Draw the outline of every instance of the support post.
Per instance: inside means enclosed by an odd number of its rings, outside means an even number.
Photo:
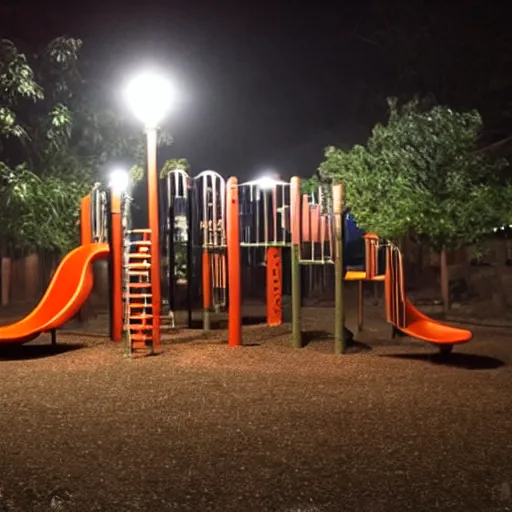
[[[210,310],[212,306],[212,295],[211,264],[211,256],[207,248],[203,248],[202,257],[202,281],[203,303],[203,331],[208,332],[211,328],[211,321]]]
[[[110,194],[111,220],[110,224],[111,232],[110,238],[111,242],[110,248],[112,271],[112,286],[111,333],[111,340],[118,342],[122,340],[123,323],[122,304],[122,267],[123,263],[122,244],[121,200],[120,194],[112,189]]]
[[[358,332],[361,332],[363,330],[364,316],[364,282],[365,281],[361,280],[358,283]]]
[[[56,347],[57,341],[56,329],[51,329],[50,333],[51,339],[51,345]]]
[[[290,185],[290,210],[291,242],[291,289],[292,311],[292,343],[294,348],[302,348],[301,317],[301,289],[300,266],[301,219],[301,180],[297,177],[292,177]]]
[[[343,208],[342,185],[334,185],[332,190],[333,208],[335,228],[335,321],[335,353],[340,354],[344,353],[346,348],[344,332],[344,323],[345,319],[343,289],[344,284],[343,261],[343,249],[342,214]]]
[[[176,300],[176,280],[175,234],[175,200],[174,196],[170,195],[169,201],[168,220],[167,218],[168,226],[168,244],[169,250],[167,255],[169,260],[167,262],[169,275],[168,288],[168,304],[169,312],[172,320],[176,309],[175,299]],[[170,175],[168,175],[168,182],[170,179]],[[168,183],[169,191],[170,189],[170,183]]]
[[[227,182],[227,187],[226,210],[227,214],[226,225],[226,233],[228,273],[228,290],[229,296],[228,301],[229,305],[228,320],[228,342],[229,346],[238,346],[242,345],[242,324],[241,281],[241,264],[239,212],[238,180],[234,177],[230,177]]]
[[[190,183],[187,183],[188,190],[187,199],[187,298],[188,320],[188,328],[192,330],[193,324],[193,282],[194,278],[193,273],[193,232],[192,228],[193,216],[193,211],[192,207],[194,199],[192,195],[193,191]]]
[[[160,276],[161,272],[160,261],[160,245],[159,241],[160,235],[159,231],[158,184],[157,161],[157,129],[149,126],[146,131],[147,139],[147,166],[149,224],[149,228],[151,231],[151,271],[152,309],[152,345],[151,350],[153,353],[159,348],[160,342],[160,325],[161,303],[161,281]]]

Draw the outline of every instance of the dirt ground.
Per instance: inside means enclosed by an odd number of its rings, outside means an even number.
[[[73,324],[61,332],[57,349],[53,351],[46,336],[26,346],[0,351],[0,511],[113,511],[240,511],[311,512],[344,511],[512,511],[512,344],[509,330],[473,327],[475,338],[443,361],[429,345],[406,338],[391,339],[380,310],[367,305],[365,330],[358,336],[357,350],[345,356],[334,356],[332,338],[333,308],[304,308],[303,326],[308,344],[303,350],[291,349],[289,324],[273,329],[256,325],[243,328],[246,347],[231,349],[225,345],[226,331],[219,330],[206,337],[199,331],[167,333],[162,355],[134,360],[123,358],[121,348],[107,340],[105,318],[100,317],[81,334]],[[355,330],[355,315],[350,311],[347,324]]]

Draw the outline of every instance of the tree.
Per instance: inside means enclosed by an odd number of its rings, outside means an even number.
[[[160,178],[165,178],[169,174],[174,171],[180,170],[188,173],[190,166],[188,160],[185,158],[178,158],[176,159],[170,159],[165,162],[160,173]]]
[[[326,150],[326,158],[319,168],[318,175],[321,182],[336,182],[344,184],[346,201],[362,228],[393,240],[412,232],[422,242],[441,255],[441,286],[445,311],[449,308],[446,251],[479,243],[497,226],[507,223],[510,216],[511,187],[504,181],[501,170],[506,164],[504,160],[493,160],[488,155],[477,150],[477,140],[482,128],[482,121],[478,112],[456,112],[446,107],[433,105],[428,101],[414,100],[400,107],[394,99],[389,99],[390,112],[387,124],[375,126],[366,146],[356,146],[347,152],[331,147]]]
[[[3,222],[0,231],[2,235],[1,249],[4,255],[39,250],[62,253],[68,250],[77,242],[78,232],[76,225],[78,220],[80,199],[87,193],[95,180],[101,179],[100,170],[109,162],[121,159],[134,163],[133,177],[141,177],[144,171],[145,147],[143,133],[117,113],[110,109],[97,83],[82,76],[79,64],[79,55],[82,43],[79,39],[59,37],[27,57],[9,40],[0,40],[0,196],[4,199],[1,206]],[[171,141],[164,131],[159,141],[167,145]]]

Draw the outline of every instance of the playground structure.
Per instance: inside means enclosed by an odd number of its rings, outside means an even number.
[[[186,278],[189,327],[195,302],[202,298],[203,330],[210,330],[210,314],[215,311],[228,311],[228,346],[242,346],[242,261],[249,261],[253,253],[263,254],[266,270],[266,320],[270,327],[283,323],[283,251],[290,254],[292,346],[303,347],[301,327],[301,266],[330,265],[335,269],[335,353],[344,353],[346,348],[343,281],[385,281],[386,318],[394,330],[436,345],[443,352],[449,352],[455,344],[468,342],[472,336],[471,332],[441,324],[422,314],[406,299],[402,257],[399,249],[389,243],[382,244],[376,235],[364,234],[364,259],[355,266],[344,260],[344,225],[346,215],[343,209],[342,186],[336,185],[330,190],[320,188],[315,195],[302,194],[300,178],[293,178],[289,181],[259,180],[241,183],[233,177],[226,181],[215,171],[204,171],[193,179],[181,169],[169,173],[165,180],[164,223],[161,229],[165,238],[169,309],[172,323],[175,309],[176,284]],[[115,341],[124,341],[127,354],[158,352],[160,341],[160,313],[153,311],[155,300],[160,304],[159,289],[152,284],[152,268],[155,251],[152,245],[154,237],[149,229],[130,230],[130,198],[128,194],[105,190],[96,184],[91,193],[82,200],[80,217],[81,245],[62,260],[38,306],[28,316],[12,325],[0,328],[0,343],[25,343],[45,332],[52,333],[52,342],[56,341],[56,329],[71,319],[81,308],[93,287],[92,263],[99,258],[109,258],[110,301],[110,338]],[[360,289],[358,326],[362,327],[362,286]]]
[[[386,320],[393,326],[393,334],[400,332],[436,345],[443,352],[449,352],[455,344],[467,342],[473,337],[470,331],[446,326],[420,313],[406,298],[402,256],[398,248],[389,242],[381,243],[376,235],[364,234],[364,257],[359,262],[344,261],[344,225],[347,218],[343,208],[342,187],[338,184],[330,190],[319,188],[317,194],[302,194],[300,178],[294,178],[289,182],[265,179],[239,183],[236,178],[231,178],[225,183],[220,175],[212,171],[205,171],[193,179],[180,170],[171,172],[167,177],[168,204],[176,204],[173,193],[186,183],[188,208],[183,208],[179,223],[171,207],[167,227],[168,247],[175,247],[181,232],[186,231],[189,257],[187,264],[189,296],[193,295],[194,277],[201,273],[203,295],[204,329],[209,330],[209,312],[228,307],[228,342],[230,346],[242,345],[241,282],[241,263],[250,259],[250,251],[264,251],[266,270],[266,294],[267,324],[271,326],[281,325],[283,317],[283,249],[290,253],[292,337],[293,347],[303,347],[301,331],[301,287],[300,266],[333,265],[335,272],[335,353],[345,352],[343,281],[359,281],[358,328],[363,326],[363,281],[385,282]],[[199,260],[193,257],[201,247],[200,273],[194,265]],[[177,282],[171,267],[169,273],[171,284]]]

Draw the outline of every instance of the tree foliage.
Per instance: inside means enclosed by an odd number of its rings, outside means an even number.
[[[190,166],[188,160],[185,158],[178,158],[176,159],[170,159],[165,162],[160,173],[160,178],[165,178],[167,175],[176,170],[180,170],[188,172]]]
[[[415,100],[401,106],[392,98],[389,102],[390,111],[388,123],[375,126],[365,147],[357,146],[346,152],[334,147],[327,148],[325,161],[319,167],[318,176],[321,182],[340,183],[344,186],[346,201],[362,228],[390,239],[395,239],[412,232],[438,252],[444,247],[452,249],[477,242],[497,226],[508,222],[511,188],[503,180],[501,170],[506,163],[501,160],[493,160],[487,155],[477,150],[477,141],[483,123],[478,112],[456,112],[449,108]]]
[[[143,132],[110,108],[96,83],[81,76],[79,55],[82,43],[79,39],[60,37],[32,54],[23,53],[9,40],[0,40],[0,194],[3,199],[1,209],[3,224],[1,228],[3,253],[14,254],[38,249],[61,253],[70,249],[78,240],[77,226],[80,200],[96,180],[105,178],[99,175],[100,169],[110,162],[131,161],[140,177],[143,173],[146,156]],[[159,143],[169,144],[171,139],[163,132]]]

